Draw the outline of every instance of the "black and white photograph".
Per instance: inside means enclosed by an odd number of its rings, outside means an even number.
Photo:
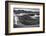
[[[39,27],[39,23],[40,13],[40,9],[38,8],[13,8],[13,15],[14,19],[13,17],[14,26],[12,27],[16,28],[29,27]]]
[[[24,2],[20,1],[22,2],[18,1],[6,1],[5,4],[5,31],[6,29],[5,33],[6,35],[10,35],[23,34],[28,34],[32,33],[30,34],[37,33],[44,33],[45,29],[45,22],[44,24],[45,20],[44,17],[45,19],[44,13],[45,15],[45,6],[44,8],[45,4],[44,3],[40,3],[39,1],[39,3],[35,2]]]

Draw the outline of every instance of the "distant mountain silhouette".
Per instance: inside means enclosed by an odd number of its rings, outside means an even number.
[[[14,10],[15,15],[16,14],[23,13],[34,13],[39,14],[39,11],[31,11],[19,10]]]

